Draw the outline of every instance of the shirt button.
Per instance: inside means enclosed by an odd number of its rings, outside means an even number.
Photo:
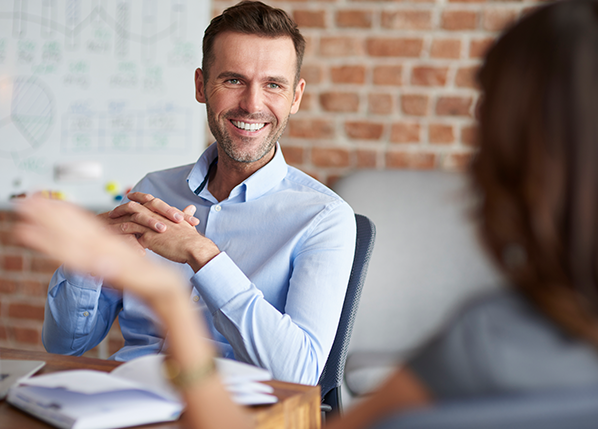
[[[195,295],[197,296],[193,296],[193,300],[194,302],[198,302],[199,300],[199,296]]]
[[[214,205],[214,210],[218,212],[221,211],[221,207],[220,205],[216,205],[215,207]]]
[[[89,312],[87,311],[86,310],[83,314],[83,316],[88,317],[89,316]]]

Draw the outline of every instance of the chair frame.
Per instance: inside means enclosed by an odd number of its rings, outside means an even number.
[[[335,338],[328,358],[318,383],[321,388],[323,417],[340,414],[342,406],[341,397],[341,388],[350,340],[360,299],[376,237],[376,229],[374,223],[364,215],[355,214],[356,222],[356,242],[354,259],[340,318]]]

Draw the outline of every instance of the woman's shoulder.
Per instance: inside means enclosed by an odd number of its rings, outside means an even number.
[[[409,365],[439,397],[464,396],[578,386],[598,383],[598,353],[591,345],[571,336],[537,310],[533,304],[514,290],[504,289],[477,298],[468,303],[440,333],[422,348]]]

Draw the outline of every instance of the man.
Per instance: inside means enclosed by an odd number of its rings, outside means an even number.
[[[214,339],[224,355],[269,369],[276,379],[312,384],[317,383],[334,339],[354,253],[355,225],[353,212],[347,204],[325,186],[286,164],[277,142],[290,116],[298,111],[305,84],[299,75],[305,43],[293,21],[282,11],[257,2],[242,2],[215,18],[205,32],[203,65],[195,74],[196,100],[206,104],[209,126],[216,139],[195,164],[149,174],[129,193],[129,202],[102,216],[111,227],[150,252],[146,256],[174,263],[191,283],[191,298],[203,312]],[[95,346],[106,336],[117,314],[126,345],[112,357],[118,360],[126,360],[146,354],[160,352],[167,344],[152,312],[133,296],[118,293],[96,277],[72,272],[61,266],[50,283],[42,337],[46,349],[51,352],[78,355]]]

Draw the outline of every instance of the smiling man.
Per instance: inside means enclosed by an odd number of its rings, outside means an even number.
[[[278,142],[290,115],[298,111],[305,85],[300,72],[305,43],[295,24],[284,12],[259,2],[242,2],[213,19],[204,36],[202,68],[195,72],[196,99],[206,104],[209,126],[216,140],[194,164],[148,174],[136,187],[126,203],[101,217],[116,231],[135,245],[147,250],[147,257],[175,265],[190,282],[189,297],[206,319],[212,335],[223,355],[270,369],[276,379],[312,384],[318,381],[334,339],[352,263],[355,241],[355,221],[351,207],[328,188],[286,163]],[[80,355],[104,339],[117,315],[126,345],[112,357],[120,361],[164,350],[168,343],[153,313],[135,297],[115,291],[99,277],[73,272],[62,266],[55,274],[49,286],[42,342],[49,352]]]

